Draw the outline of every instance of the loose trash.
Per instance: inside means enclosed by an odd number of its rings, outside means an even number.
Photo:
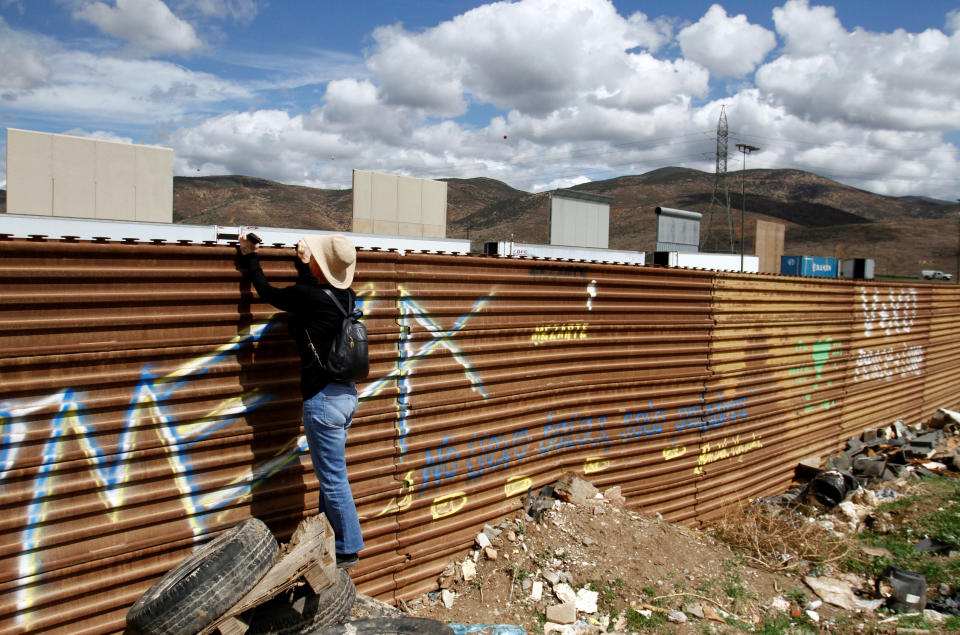
[[[926,580],[923,574],[909,571],[888,565],[877,580],[875,584],[876,593],[887,597],[886,605],[897,612],[922,611],[926,606]]]

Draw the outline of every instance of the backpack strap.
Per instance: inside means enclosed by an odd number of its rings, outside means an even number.
[[[324,292],[331,298],[335,306],[343,313],[344,317],[349,316],[349,311],[343,307],[343,306],[336,297],[334,293],[330,289],[324,288]],[[348,302],[352,297],[352,291],[349,289],[347,289],[348,293]]]

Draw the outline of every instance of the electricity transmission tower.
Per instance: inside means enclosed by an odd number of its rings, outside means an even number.
[[[728,135],[727,119],[725,112],[725,106],[722,106],[717,129],[716,169],[712,196],[706,219],[706,227],[701,231],[700,246],[700,251],[710,251],[712,246],[714,252],[734,252],[734,232],[732,222],[729,189],[727,179]],[[711,233],[715,208],[726,217],[728,244],[724,250],[722,236],[723,230],[718,227],[718,232]]]

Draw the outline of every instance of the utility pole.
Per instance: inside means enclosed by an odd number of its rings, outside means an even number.
[[[745,172],[746,156],[751,153],[759,150],[760,148],[746,144],[738,143],[737,147],[743,154],[743,159],[741,177],[741,195],[742,203],[740,217],[741,230],[740,245],[740,261],[741,267],[740,272],[743,273],[744,269],[745,218],[745,189],[744,185],[745,179]]]

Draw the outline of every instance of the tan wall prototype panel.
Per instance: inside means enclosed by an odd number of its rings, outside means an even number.
[[[360,406],[348,439],[348,467],[367,546],[352,576],[361,591],[392,602],[436,588],[437,576],[452,559],[464,557],[480,527],[520,508],[523,494],[573,470],[600,487],[621,486],[629,507],[684,522],[716,514],[740,498],[782,492],[802,457],[827,455],[864,428],[916,422],[940,407],[957,409],[960,392],[960,289],[950,285],[873,283],[559,261],[360,251],[355,286],[370,336],[371,376],[359,384]],[[297,354],[288,337],[286,316],[260,301],[235,265],[236,250],[226,246],[102,243],[0,239],[0,516],[0,632],[120,633],[125,613],[147,587],[202,543],[246,517],[259,517],[284,541],[304,514],[316,514],[317,488],[300,428]],[[269,280],[280,287],[294,283],[293,249],[264,248],[260,257]]]
[[[131,145],[98,142],[96,146],[96,184],[97,218],[136,221],[137,199],[136,148]]]
[[[96,142],[88,139],[59,135],[54,135],[52,142],[53,216],[89,218],[96,218]]]
[[[53,215],[52,136],[23,130],[7,129],[7,212],[14,213],[49,216]]]
[[[445,182],[354,170],[353,183],[353,232],[420,237],[446,238],[446,196],[447,186]]]
[[[166,148],[109,142],[80,137],[8,129],[7,163],[8,177],[8,213],[153,222],[172,222],[172,190],[173,150]]]
[[[759,259],[759,273],[780,273],[781,263],[781,258],[784,254],[784,246],[785,226],[781,223],[757,220],[756,225],[755,251]]]

